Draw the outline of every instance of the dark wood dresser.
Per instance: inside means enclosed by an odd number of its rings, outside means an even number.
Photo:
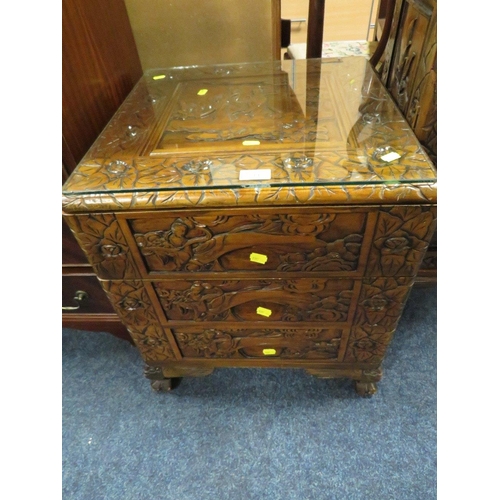
[[[62,0],[62,179],[66,180],[142,75],[142,70],[125,6],[123,0]],[[63,308],[62,323],[63,327],[94,331],[110,332],[119,337],[130,340],[128,333],[107,299],[91,266],[64,221],[62,227],[62,304]]]
[[[147,71],[63,187],[63,214],[113,307],[134,340],[146,364],[145,373],[156,390],[169,390],[173,378],[208,375],[214,368],[231,367],[301,368],[318,377],[347,377],[354,380],[359,395],[372,395],[381,376],[381,364],[436,226],[437,185],[435,168],[373,69],[363,57],[190,67]]]

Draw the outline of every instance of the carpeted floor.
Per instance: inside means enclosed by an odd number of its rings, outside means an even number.
[[[116,500],[321,500],[325,499],[354,500],[430,500],[436,497],[436,289],[424,288],[412,291],[397,333],[384,363],[384,377],[374,398],[364,399],[356,396],[351,380],[319,380],[299,370],[217,369],[210,377],[187,379],[172,393],[155,393],[142,375],[142,363],[134,347],[106,333],[63,330],[63,467],[62,482],[64,499]]]

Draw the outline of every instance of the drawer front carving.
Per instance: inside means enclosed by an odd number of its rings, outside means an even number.
[[[224,272],[239,271],[259,273],[263,271],[294,272],[356,273],[366,258],[362,248],[370,244],[364,242],[364,236],[376,213],[368,211],[305,213],[250,213],[243,215],[202,215],[190,217],[180,216],[134,219],[128,221],[132,233],[148,272]]]
[[[289,322],[310,321],[342,323],[347,322],[356,289],[354,280],[301,279],[293,280],[272,279],[268,280],[253,280],[197,281],[165,280],[152,282],[168,320],[173,321],[235,321],[240,322],[279,321]]]
[[[255,358],[312,359],[324,359],[337,360],[343,332],[343,329],[250,329],[221,329],[207,328],[203,329],[182,328],[172,330],[183,356],[190,358]]]

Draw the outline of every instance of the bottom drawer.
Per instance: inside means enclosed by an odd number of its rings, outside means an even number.
[[[344,331],[343,329],[327,329],[319,328],[297,329],[240,329],[194,328],[186,327],[172,330],[183,357],[188,358],[271,358],[294,359],[323,359],[338,360]]]

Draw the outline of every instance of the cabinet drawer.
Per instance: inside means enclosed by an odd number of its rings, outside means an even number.
[[[366,259],[369,242],[367,235],[374,224],[376,213],[365,208],[348,211],[335,211],[313,212],[305,210],[276,213],[262,212],[244,214],[222,215],[220,211],[216,213],[189,217],[180,215],[168,217],[163,216],[128,219],[128,224],[141,256],[147,273],[184,272],[242,272],[261,273],[265,271],[288,272],[323,272],[347,274],[359,274]]]
[[[344,323],[349,321],[359,284],[354,280],[344,279],[330,280],[317,278],[289,280],[281,279],[257,280],[165,280],[152,282],[168,321],[207,321],[260,322],[264,321],[299,322],[299,321]]]
[[[84,276],[68,275],[62,277],[62,307],[79,307],[78,309],[66,310],[63,309],[63,314],[74,313],[82,314],[87,313],[113,313],[115,312],[100,284],[96,277],[90,275]],[[82,291],[87,294],[86,298],[79,302],[73,299],[78,291]]]
[[[262,329],[248,329],[180,328],[172,330],[183,356],[189,358],[260,358],[307,359],[323,359],[338,360],[343,333],[342,329]]]

